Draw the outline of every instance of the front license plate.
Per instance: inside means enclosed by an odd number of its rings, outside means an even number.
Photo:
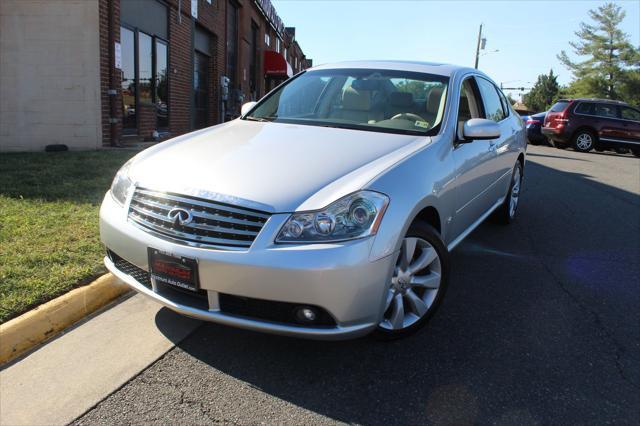
[[[157,282],[166,284],[195,292],[199,290],[198,265],[195,259],[170,255],[153,248],[148,248],[148,252],[150,275]]]

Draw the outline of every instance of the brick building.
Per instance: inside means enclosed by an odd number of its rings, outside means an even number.
[[[0,119],[0,151],[21,150],[40,150],[50,144],[66,144],[72,149],[86,149],[177,135],[237,117],[242,103],[259,98],[280,82],[311,65],[295,38],[295,28],[286,27],[269,0],[2,0],[0,8]]]

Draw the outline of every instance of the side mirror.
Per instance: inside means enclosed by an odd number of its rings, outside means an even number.
[[[500,128],[498,124],[492,120],[477,118],[468,120],[464,123],[463,134],[464,139],[469,141],[474,140],[485,140],[500,138]]]
[[[253,109],[253,107],[258,103],[256,102],[252,101],[250,102],[244,103],[241,108],[241,116],[243,116],[243,117]]]

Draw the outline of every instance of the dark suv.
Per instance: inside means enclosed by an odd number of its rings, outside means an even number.
[[[545,118],[542,133],[550,139],[555,147],[562,148],[571,146],[578,151],[585,152],[595,149],[600,151],[610,149],[618,151],[631,150],[635,155],[640,157],[640,110],[622,102],[602,99],[561,99],[549,110]]]

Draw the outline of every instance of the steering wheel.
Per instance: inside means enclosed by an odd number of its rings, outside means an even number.
[[[425,119],[416,114],[412,113],[400,113],[390,118],[393,120],[400,119],[404,119],[404,120],[416,122],[417,121],[425,121]]]

